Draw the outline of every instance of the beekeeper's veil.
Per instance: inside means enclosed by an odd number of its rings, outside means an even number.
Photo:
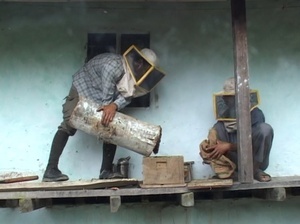
[[[161,80],[165,75],[164,73],[157,68],[158,59],[156,55],[152,49],[145,48],[140,51],[133,45],[123,54],[124,62],[123,62],[125,73],[123,77],[117,85],[119,92],[125,97],[138,97],[146,94],[150,92]]]
[[[236,110],[235,103],[236,105],[235,90],[235,81],[234,77],[231,77],[226,80],[223,87],[223,91],[213,94],[214,113],[217,120],[226,121],[236,121]],[[250,90],[250,111],[257,107],[259,103],[259,95],[257,90]]]

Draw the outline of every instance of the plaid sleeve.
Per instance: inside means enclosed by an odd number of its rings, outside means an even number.
[[[109,104],[113,102],[117,105],[119,110],[123,108],[128,104],[130,103],[131,99],[125,99],[116,89],[116,83],[117,77],[120,77],[123,73],[123,66],[121,61],[111,60],[106,63],[103,67],[102,72],[102,83],[103,87],[102,88],[103,100],[103,104]]]
[[[125,98],[119,93],[116,100],[113,102],[118,106],[118,110],[121,110],[122,109],[131,102],[131,98]]]

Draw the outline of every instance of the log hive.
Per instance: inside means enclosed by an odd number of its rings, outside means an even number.
[[[103,126],[101,123],[102,111],[97,112],[99,105],[89,100],[82,98],[81,97],[73,112],[71,116],[70,121],[71,126],[88,134],[96,136],[100,140],[120,146],[140,154],[144,156],[150,156],[152,152],[157,153],[159,148],[162,130],[160,126],[151,124],[141,121],[129,116],[119,112],[116,112],[115,116],[112,122],[107,126]]]

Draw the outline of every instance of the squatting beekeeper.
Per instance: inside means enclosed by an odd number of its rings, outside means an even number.
[[[201,143],[201,152],[200,154],[207,163],[215,163],[220,165],[224,160],[224,156],[236,165],[238,164],[237,155],[237,132],[235,88],[235,81],[234,77],[230,77],[224,82],[223,91],[214,94],[214,102],[215,116],[217,121],[212,128],[209,133],[207,142],[211,143],[213,138],[217,140],[210,146],[207,146],[206,142]],[[251,129],[252,143],[253,165],[253,178],[261,182],[267,182],[271,180],[271,176],[265,172],[269,165],[269,157],[271,150],[274,134],[272,126],[265,121],[265,116],[262,110],[258,108],[259,100],[258,90],[250,90],[250,103]],[[215,169],[216,174],[219,170],[224,177],[224,169]],[[225,160],[224,167],[228,167],[228,163]],[[232,173],[233,170],[227,170]],[[235,168],[238,166],[231,166]]]

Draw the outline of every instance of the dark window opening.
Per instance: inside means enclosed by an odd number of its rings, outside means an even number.
[[[88,35],[87,54],[86,62],[88,61],[97,55],[103,53],[109,52],[116,53],[116,44],[117,38],[116,34],[110,33],[101,34],[99,33],[91,33],[89,34]]]

